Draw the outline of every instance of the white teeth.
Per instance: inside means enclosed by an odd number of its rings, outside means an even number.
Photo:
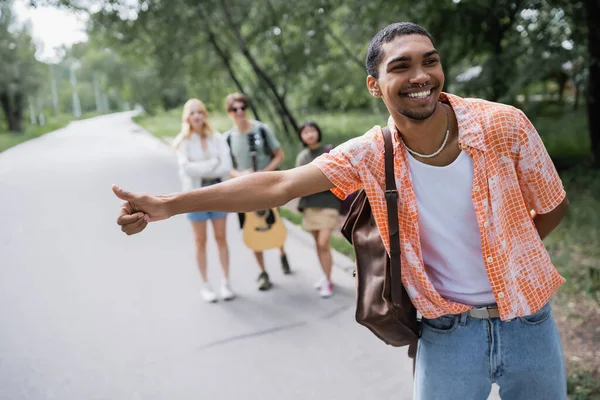
[[[414,93],[410,93],[409,92],[408,97],[415,98],[424,98],[430,95],[431,94],[431,90],[429,90],[427,91]]]

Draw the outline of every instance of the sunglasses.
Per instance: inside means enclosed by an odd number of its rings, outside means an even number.
[[[245,106],[237,107],[230,108],[230,111],[235,113],[241,110],[241,111],[245,111],[247,108],[246,104]]]

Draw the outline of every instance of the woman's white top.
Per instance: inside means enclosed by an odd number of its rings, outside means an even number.
[[[190,190],[202,187],[203,181],[211,181],[218,178],[225,180],[232,169],[232,162],[229,147],[224,136],[220,133],[216,132],[206,137],[206,151],[202,148],[200,135],[194,133],[188,138],[183,140],[177,148],[177,155],[179,166],[179,173],[182,183],[182,187],[184,191]]]

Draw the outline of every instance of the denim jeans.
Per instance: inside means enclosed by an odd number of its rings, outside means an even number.
[[[481,319],[472,318],[465,313],[458,315],[445,315],[435,319],[423,319],[422,334],[418,346],[414,384],[415,400],[487,400],[493,382],[499,385],[501,398],[508,400],[566,400],[566,370],[560,338],[548,303],[538,313],[503,322],[499,318]]]

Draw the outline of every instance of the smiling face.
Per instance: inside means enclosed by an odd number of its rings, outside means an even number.
[[[367,84],[370,91],[375,97],[382,97],[391,115],[400,114],[413,120],[424,120],[430,117],[434,112],[438,103],[438,99],[444,85],[444,75],[439,54],[427,36],[415,34],[397,36],[389,42],[382,45],[383,58],[378,67],[379,78],[367,77]]]
[[[231,105],[228,110],[229,115],[235,123],[239,124],[247,120],[247,116],[246,112],[247,108],[247,104],[242,101],[234,101]]]

